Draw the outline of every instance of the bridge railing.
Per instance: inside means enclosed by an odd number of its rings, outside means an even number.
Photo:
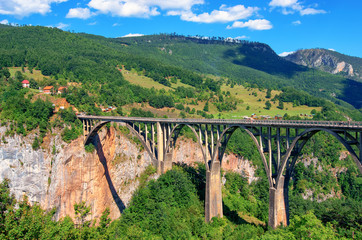
[[[166,123],[174,123],[197,124],[216,124],[218,125],[223,124],[227,125],[228,124],[236,125],[241,124],[250,125],[269,126],[275,126],[310,127],[332,127],[343,128],[358,129],[362,129],[362,122],[346,121],[326,121],[304,120],[267,120],[245,119],[187,119],[176,119],[154,118],[130,117],[97,116],[79,115],[78,114],[78,118],[83,119],[90,119],[108,121],[119,121],[138,122],[157,123],[155,122]]]

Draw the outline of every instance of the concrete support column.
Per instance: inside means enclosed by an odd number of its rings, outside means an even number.
[[[166,173],[167,171],[172,169],[172,160],[173,150],[171,150],[165,154],[164,159],[161,164],[162,164],[162,174]]]
[[[284,180],[286,179],[282,175],[280,181],[278,188],[271,187],[269,190],[269,226],[270,226],[275,229],[276,228],[281,225],[286,226],[289,224],[289,211],[288,188],[288,182]]]
[[[162,173],[162,165],[164,153],[164,143],[163,145],[164,137],[163,130],[161,125],[158,121],[156,124],[157,138],[157,173],[160,174]]]
[[[221,168],[219,160],[215,162],[213,162],[210,171],[206,171],[206,182],[205,205],[205,221],[208,222],[214,217],[223,217],[222,199],[221,184],[220,168]]]

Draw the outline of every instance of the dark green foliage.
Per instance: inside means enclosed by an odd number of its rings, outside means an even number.
[[[90,153],[94,152],[95,148],[95,146],[91,143],[84,146],[86,152]]]
[[[271,104],[269,100],[265,102],[265,108],[266,110],[270,110],[271,106]]]
[[[267,90],[265,98],[271,98],[271,89],[267,89]]]
[[[174,107],[174,101],[172,96],[164,95],[156,95],[152,97],[151,98],[149,102],[150,106],[157,108],[170,107]]]
[[[132,239],[136,237],[147,238],[153,238],[157,236],[164,238],[190,238],[191,236],[200,237],[205,234],[205,224],[200,214],[203,210],[202,206],[197,198],[196,191],[193,185],[190,181],[185,173],[179,169],[173,169],[160,177],[157,181],[152,181],[144,188],[135,193],[133,197],[130,205],[123,214],[121,219],[114,225],[115,237],[120,238],[128,238]]]
[[[209,105],[208,100],[205,104],[204,109],[203,107],[203,111],[208,112],[209,110]]]
[[[38,150],[40,146],[39,140],[38,137],[35,137],[33,142],[32,145],[33,150]]]
[[[79,126],[74,125],[76,124],[71,124],[70,127],[65,127],[61,135],[62,136],[62,140],[68,143],[69,143],[73,140],[77,139],[83,132],[82,133],[82,128]]]

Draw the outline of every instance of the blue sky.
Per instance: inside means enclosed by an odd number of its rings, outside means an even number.
[[[5,24],[34,25],[57,27],[67,31],[83,32],[110,37],[119,37],[133,35],[144,35],[162,33],[176,33],[186,35],[215,36],[235,38],[261,42],[269,44],[278,54],[308,48],[321,48],[332,49],[348,55],[362,57],[362,0],[216,0],[77,0],[0,0],[0,22]]]

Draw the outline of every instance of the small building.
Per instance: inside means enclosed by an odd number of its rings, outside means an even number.
[[[277,120],[282,120],[284,118],[279,114],[277,114],[274,118]]]
[[[67,87],[62,86],[58,88],[58,92],[56,93],[61,94],[67,90]]]
[[[47,86],[43,88],[43,92],[46,94],[50,94],[54,92],[53,91],[54,87],[52,86]]]
[[[25,88],[29,88],[30,86],[30,82],[27,80],[23,80],[22,83],[22,87]]]

